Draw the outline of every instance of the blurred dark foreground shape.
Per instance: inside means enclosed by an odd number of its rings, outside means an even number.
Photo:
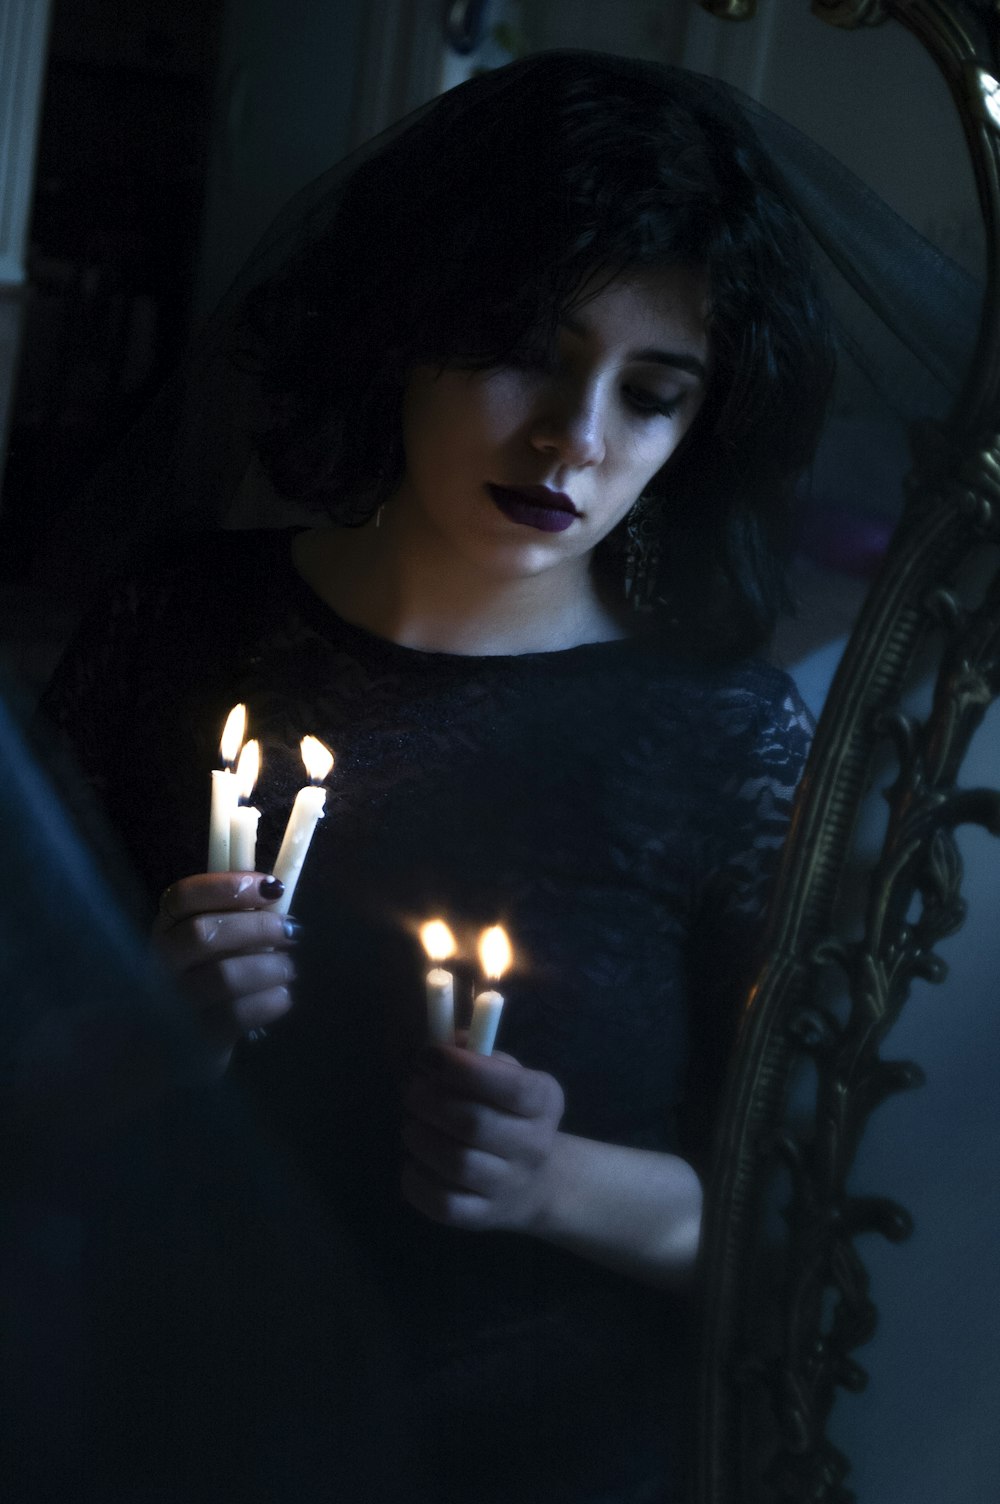
[[[127,879],[69,770],[31,742],[9,685],[0,685],[0,998],[0,1124],[4,1140],[0,1182],[0,1467],[5,1497],[20,1504],[176,1504],[381,1499],[380,1468],[392,1458],[391,1438],[367,1436],[360,1417],[377,1413],[369,1388],[378,1365],[378,1326],[353,1259],[310,1191],[265,1142],[227,1084],[207,1080],[201,1048],[180,999],[150,962],[143,937],[127,915]]]

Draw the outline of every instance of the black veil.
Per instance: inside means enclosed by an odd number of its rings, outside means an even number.
[[[170,383],[79,501],[64,514],[48,568],[57,587],[78,600],[136,559],[163,529],[283,525],[303,518],[293,503],[271,490],[255,457],[254,424],[262,397],[254,373],[233,357],[233,336],[256,289],[278,275],[311,246],[335,233],[338,211],[357,171],[392,149],[408,153],[417,173],[422,153],[441,154],[463,129],[464,115],[487,102],[502,108],[505,94],[531,71],[560,57],[588,59],[611,81],[663,80],[700,110],[750,127],[779,180],[784,197],[803,229],[832,309],[837,342],[838,388],[907,436],[914,421],[942,419],[951,411],[971,362],[983,293],[976,280],[924,238],[823,148],[763,106],[719,81],[663,65],[607,55],[541,53],[467,82],[412,113],[302,189],[282,211],[249,258]]]

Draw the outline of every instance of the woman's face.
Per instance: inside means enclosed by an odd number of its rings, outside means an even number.
[[[495,578],[527,577],[557,567],[584,565],[595,547],[622,519],[692,426],[703,399],[710,353],[705,329],[706,279],[695,270],[681,267],[637,272],[612,282],[575,308],[559,328],[554,350],[544,360],[506,364],[483,371],[418,367],[411,373],[403,403],[405,475],[392,505],[408,508],[409,537],[417,533]]]

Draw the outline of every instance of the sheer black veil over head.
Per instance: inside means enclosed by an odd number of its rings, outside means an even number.
[[[643,502],[643,526],[659,572],[646,596],[664,616],[704,625],[706,638],[750,648],[765,640],[784,601],[781,567],[795,483],[816,448],[829,407],[833,371],[857,388],[859,373],[874,405],[903,425],[946,412],[960,385],[974,342],[979,303],[976,285],[813,141],[725,84],[670,67],[584,51],[540,53],[460,85],[370,142],[296,196],[255,251],[177,375],[63,526],[67,579],[125,566],[162,527],[285,522],[319,512],[346,526],[365,522],[391,492],[402,474],[400,405],[407,372],[425,362],[483,367],[544,352],[560,318],[586,289],[637,267],[685,264],[707,270],[713,373],[700,417]],[[600,549],[598,561],[611,591],[626,589],[622,529]]]

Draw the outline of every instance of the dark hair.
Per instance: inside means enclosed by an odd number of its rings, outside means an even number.
[[[268,417],[257,437],[261,461],[275,488],[347,525],[365,521],[402,478],[401,397],[407,373],[418,363],[493,365],[527,345],[546,346],[583,284],[633,268],[684,264],[708,270],[712,374],[701,412],[687,437],[647,492],[646,516],[659,560],[656,595],[668,615],[718,626],[724,639],[748,649],[765,641],[785,600],[782,562],[794,482],[812,456],[827,405],[834,364],[828,317],[799,226],[749,125],[722,89],[697,76],[598,54],[539,54],[451,90],[349,177],[329,227],[251,298],[241,332],[242,347],[260,367]],[[621,528],[596,553],[606,586],[625,588]]]

